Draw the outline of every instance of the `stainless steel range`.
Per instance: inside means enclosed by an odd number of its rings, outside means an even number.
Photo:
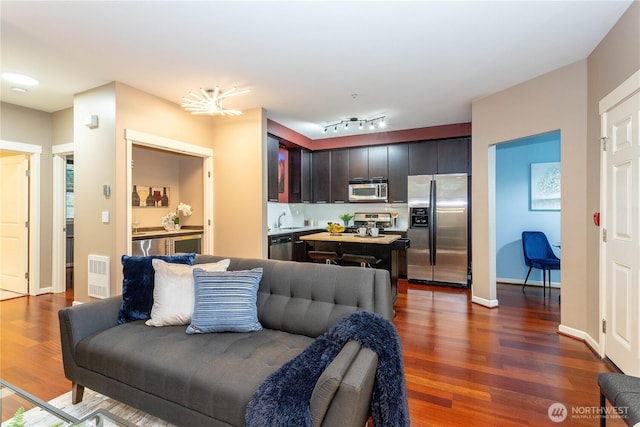
[[[381,230],[381,231],[392,226],[393,222],[391,213],[385,212],[380,213],[355,213],[353,218],[354,222],[354,228],[356,229],[359,227],[368,226],[370,222],[372,226],[377,228]]]

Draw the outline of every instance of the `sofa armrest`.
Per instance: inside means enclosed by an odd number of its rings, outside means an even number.
[[[108,329],[118,325],[118,317],[122,296],[116,296],[99,301],[67,307],[59,310],[58,314],[60,326],[61,342],[63,361],[65,373],[69,379],[73,368],[75,368],[75,348],[80,341],[88,336],[100,331]]]
[[[339,425],[344,426],[364,426],[370,413],[371,398],[375,381],[378,359],[376,353],[369,349],[362,347],[356,341],[349,341],[318,379],[310,400],[310,409],[314,427]]]
[[[393,305],[393,296],[391,290],[391,282],[388,270],[376,269],[374,279],[374,290],[375,294],[374,296],[375,312],[379,314],[384,318],[388,320],[392,320],[394,316]]]

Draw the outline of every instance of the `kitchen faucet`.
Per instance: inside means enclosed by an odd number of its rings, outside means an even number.
[[[286,212],[282,212],[279,216],[277,222],[277,226],[276,228],[280,229],[282,225],[281,221],[281,218],[286,215]]]

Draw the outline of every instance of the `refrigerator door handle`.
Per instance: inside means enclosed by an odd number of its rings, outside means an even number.
[[[436,265],[436,242],[437,238],[436,231],[437,226],[436,224],[437,220],[436,215],[436,181],[432,180],[430,183],[430,195],[429,218],[429,234],[430,256],[430,265]]]

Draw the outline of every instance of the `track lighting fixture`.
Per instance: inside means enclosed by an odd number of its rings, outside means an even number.
[[[382,128],[386,126],[386,121],[385,123],[386,116],[380,116],[370,119],[362,119],[354,117],[348,119],[342,120],[333,124],[326,125],[323,129],[323,133],[327,133],[328,129],[333,128],[334,133],[338,131],[338,126],[344,124],[344,129],[349,131],[349,123],[359,123],[358,127],[359,131],[363,129],[366,124],[370,130],[374,130],[376,126],[376,123],[379,128]]]

